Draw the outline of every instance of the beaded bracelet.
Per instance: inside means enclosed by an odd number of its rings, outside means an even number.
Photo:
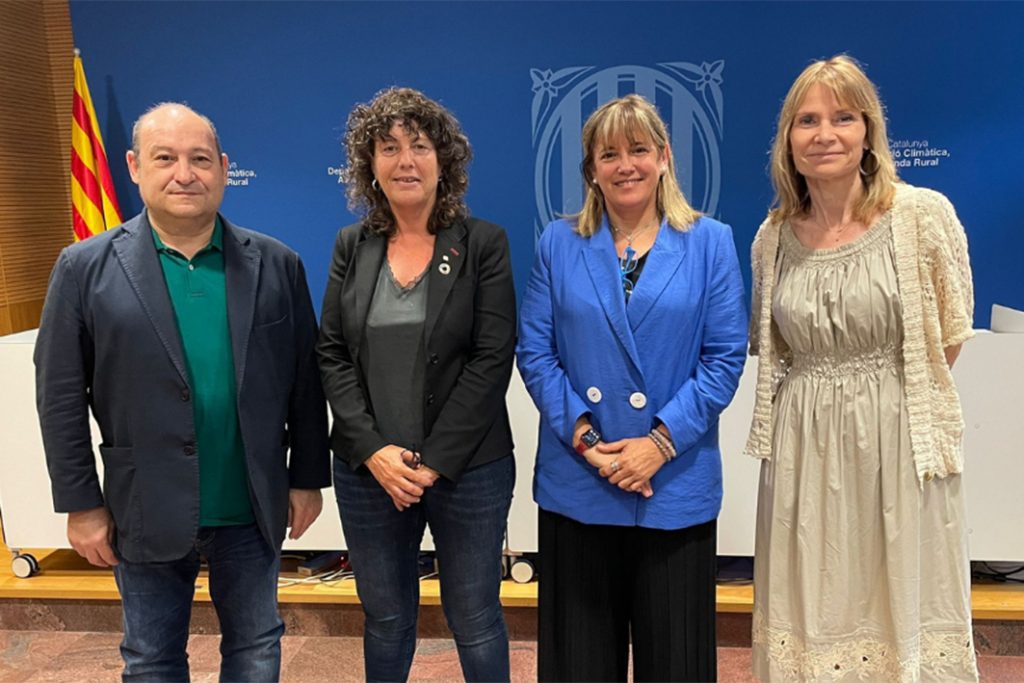
[[[672,458],[668,450],[662,442],[656,437],[653,432],[653,431],[647,435],[651,440],[654,443],[666,462],[667,462]]]
[[[652,429],[648,436],[655,442],[667,462],[675,458],[677,454],[674,444],[657,429]]]

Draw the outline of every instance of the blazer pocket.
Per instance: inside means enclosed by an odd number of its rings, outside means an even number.
[[[268,329],[281,324],[287,321],[290,316],[286,313],[279,316],[268,316],[270,320],[259,320],[254,323],[254,329],[260,331]]]
[[[256,347],[265,350],[269,350],[272,355],[285,359],[291,351],[292,327],[290,323],[291,317],[288,313],[280,316],[274,316],[271,320],[257,321],[253,327],[252,334]]]
[[[141,535],[142,512],[136,477],[136,468],[132,447],[116,447],[101,444],[99,448],[104,467],[103,490],[106,503],[112,515],[118,536],[126,539],[137,540]]]

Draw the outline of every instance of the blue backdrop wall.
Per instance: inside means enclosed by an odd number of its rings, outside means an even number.
[[[976,281],[976,326],[987,326],[992,302],[1024,308],[1024,231],[1021,156],[1024,151],[1024,90],[1019,85],[1024,66],[1024,3],[518,2],[71,2],[74,38],[82,53],[120,197],[127,216],[142,208],[122,162],[134,118],[155,101],[184,100],[216,121],[233,168],[223,211],[236,222],[275,235],[298,250],[306,262],[314,298],[320,303],[335,230],[352,221],[337,174],[344,162],[340,141],[349,109],[392,83],[419,88],[451,109],[465,127],[475,150],[468,200],[473,213],[504,225],[509,232],[518,289],[525,285],[537,231],[555,213],[579,207],[579,124],[604,99],[636,89],[654,99],[670,124],[684,185],[694,204],[732,226],[749,284],[749,244],[773,197],[766,169],[776,114],[790,82],[810,60],[846,51],[864,63],[887,105],[891,139],[903,180],[942,191],[953,201],[968,232]]]

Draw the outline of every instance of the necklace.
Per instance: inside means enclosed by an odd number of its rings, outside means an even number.
[[[626,262],[633,261],[636,253],[632,246],[634,238],[646,232],[655,226],[660,225],[660,221],[656,220],[643,227],[634,229],[631,233],[626,234],[619,228],[609,222],[613,233],[618,237],[625,238],[627,245],[621,260]]]
[[[849,227],[857,222],[856,220],[844,221],[841,220],[837,228],[830,228],[826,222],[815,216],[811,215],[810,220],[811,224],[823,233],[826,238],[830,239],[834,242],[840,242],[844,233]]]
[[[660,221],[655,220],[643,227],[634,229],[631,233],[625,234],[623,230],[608,222],[616,236],[625,238],[627,242],[628,247],[631,247],[633,240],[639,235],[660,224]]]

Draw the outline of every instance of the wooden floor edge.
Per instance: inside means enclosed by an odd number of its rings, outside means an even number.
[[[112,577],[81,575],[62,576],[48,573],[25,579],[10,578],[0,579],[0,599],[29,600],[94,600],[119,601],[119,595]],[[981,585],[972,588],[972,618],[979,620],[1024,621],[1024,587],[996,585]],[[344,585],[308,583],[279,588],[279,602],[288,605],[304,604],[317,605],[359,605],[354,582],[348,581]],[[753,606],[753,587],[729,584],[717,586],[717,612],[727,614],[750,614]],[[502,583],[500,600],[505,608],[535,608],[537,604],[537,583],[519,584],[507,580]],[[421,605],[440,605],[440,594],[438,580],[432,579],[421,582]],[[200,602],[209,602],[209,592],[201,577],[194,598]]]
[[[71,551],[49,550],[32,551],[42,567],[41,572],[27,579],[16,578],[9,569],[11,553],[0,543],[0,599],[24,600],[101,601],[119,601],[120,597],[111,571],[91,567]],[[278,602],[288,605],[358,605],[359,601],[353,579],[325,583],[313,578],[284,573],[281,579],[292,584],[279,587]],[[975,582],[971,594],[973,619],[991,621],[1024,621],[1024,584]],[[750,582],[727,582],[718,583],[716,590],[717,613],[725,614],[751,614],[753,606],[753,587]],[[506,578],[501,587],[500,599],[503,606],[509,608],[536,608],[538,583],[520,584]],[[436,578],[421,580],[421,605],[440,605],[440,587]],[[195,599],[200,602],[210,602],[206,573],[202,572],[197,582]]]

